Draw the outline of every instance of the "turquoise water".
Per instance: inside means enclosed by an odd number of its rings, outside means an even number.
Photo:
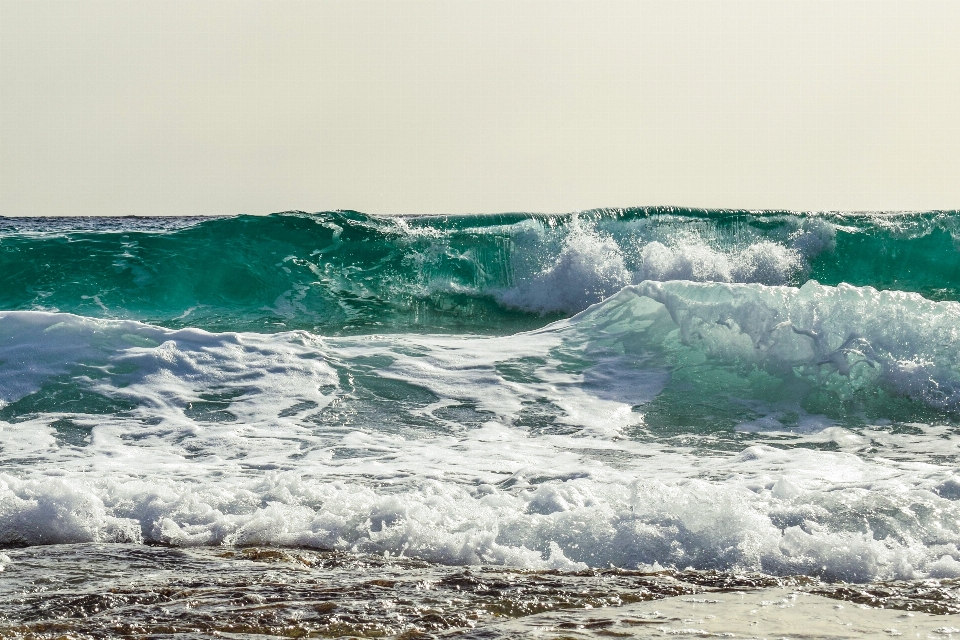
[[[135,319],[169,327],[193,326],[211,330],[275,332],[298,328],[334,334],[386,331],[464,331],[504,333],[536,327],[612,295],[624,285],[645,280],[685,279],[799,285],[811,278],[829,286],[841,283],[920,293],[933,300],[956,300],[960,294],[960,269],[955,238],[958,214],[947,212],[883,215],[758,213],[655,208],[588,212],[575,215],[551,216],[527,214],[385,218],[352,212],[298,213],[187,220],[112,219],[6,220],[0,227],[0,309],[54,310],[96,317]]]
[[[960,212],[861,214],[721,211],[651,208],[548,215],[377,217],[350,211],[181,219],[0,219],[0,546],[14,593],[53,590],[58,608],[95,618],[161,588],[154,579],[129,583],[114,605],[101,598],[97,611],[73,607],[39,548],[53,544],[71,567],[96,556],[83,588],[98,593],[130,567],[131,549],[166,546],[143,566],[161,564],[170,584],[200,579],[176,562],[199,562],[207,574],[226,552],[220,595],[249,579],[267,590],[262,565],[238,555],[247,547],[299,549],[320,564],[284,565],[285,590],[294,572],[329,571],[333,561],[366,567],[372,580],[406,580],[404,589],[481,564],[518,590],[509,610],[544,576],[557,576],[548,608],[563,608],[582,581],[615,570],[609,589],[682,574],[688,586],[709,573],[712,584],[750,574],[761,584],[897,583],[885,597],[912,607],[931,580],[951,594],[960,571]],[[320,608],[320,621],[304,630],[432,629],[412,608],[397,625],[382,610],[347,622]],[[232,615],[215,596],[210,629],[227,630]],[[473,595],[439,629],[467,627]],[[478,586],[486,618],[499,612]],[[27,603],[0,609],[14,623]],[[280,615],[272,632],[299,624]],[[140,629],[161,629],[143,616]]]

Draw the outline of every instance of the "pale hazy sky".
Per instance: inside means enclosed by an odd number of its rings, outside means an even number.
[[[226,214],[349,208],[375,213],[554,212],[609,206],[658,205],[713,207],[866,210],[960,208],[960,0],[871,0],[427,1],[20,1],[0,0],[0,215],[138,214]]]

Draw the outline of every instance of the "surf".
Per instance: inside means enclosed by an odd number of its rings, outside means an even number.
[[[179,220],[153,219],[4,219],[0,225],[0,309],[63,311],[93,317],[136,320],[172,328],[193,327],[216,331],[280,332],[301,329],[330,336],[386,331],[508,333],[533,329],[578,312],[638,282],[680,280],[798,286],[811,279],[826,285],[846,284],[919,293],[933,300],[960,300],[960,268],[956,260],[957,212],[862,214],[721,211],[663,208],[588,211],[565,215],[516,214],[481,216],[378,217],[347,211]]]
[[[304,331],[263,333],[170,329],[137,322],[33,311],[0,312],[3,473],[0,477],[0,543],[8,546],[92,542],[186,546],[264,544],[407,556],[444,564],[490,564],[538,570],[665,567],[807,575],[851,581],[960,576],[957,475],[947,460],[955,460],[956,356],[954,345],[960,304],[864,287],[643,281],[577,314],[535,330],[503,336],[416,333],[322,336]]]

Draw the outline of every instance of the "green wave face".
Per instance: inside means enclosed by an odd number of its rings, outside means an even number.
[[[299,213],[182,220],[45,219],[0,221],[0,308],[59,310],[88,316],[137,319],[169,327],[192,326],[213,330],[276,331],[306,329],[331,334],[407,331],[456,331],[507,333],[532,328],[581,310],[630,284],[647,280],[685,280],[800,285],[812,278],[824,284],[846,283],[915,292],[936,300],[960,300],[960,260],[957,252],[959,212],[899,214],[794,214],[783,212],[710,211],[658,208],[592,212],[553,216],[527,214],[385,218],[351,212]]]
[[[438,239],[407,230],[402,222],[376,219],[353,213],[333,213],[313,215],[282,214],[263,217],[245,216],[197,221],[183,228],[135,231],[106,229],[56,230],[61,221],[52,221],[38,233],[6,232],[0,241],[0,307],[6,309],[50,309],[97,317],[131,318],[169,326],[194,326],[212,330],[280,331],[290,329],[316,329],[326,332],[376,331],[409,326],[429,329],[484,326],[487,322],[507,322],[522,328],[538,322],[521,313],[506,313],[490,298],[476,293],[509,282],[510,274],[487,271],[510,266],[506,234],[463,232],[450,225]]]

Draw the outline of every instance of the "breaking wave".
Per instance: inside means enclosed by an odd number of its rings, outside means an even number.
[[[906,214],[809,214],[652,208],[596,211],[554,216],[527,214],[385,218],[352,212],[298,213],[173,221],[162,219],[94,219],[0,220],[0,309],[68,311],[94,317],[138,320],[174,328],[190,326],[211,330],[273,332],[304,329],[331,335],[389,331],[465,331],[501,334],[538,327],[561,316],[574,314],[629,285],[647,280],[677,280],[798,286],[809,280],[918,292],[934,300],[960,300],[960,262],[957,257],[957,214],[945,212]]]

